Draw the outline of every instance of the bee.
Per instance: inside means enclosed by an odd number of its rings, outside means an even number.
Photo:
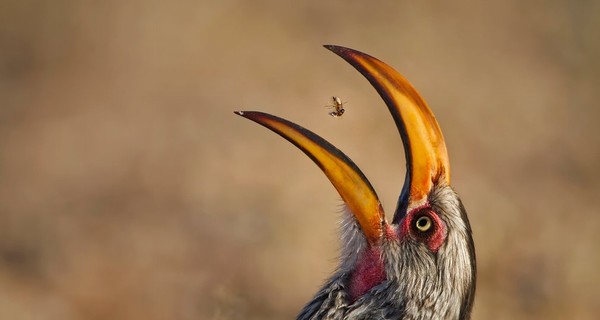
[[[332,109],[332,111],[328,113],[331,116],[335,118],[341,117],[344,113],[345,111],[344,106],[342,100],[338,97],[334,96],[330,99],[332,100],[332,105],[328,105],[325,107],[328,107]]]

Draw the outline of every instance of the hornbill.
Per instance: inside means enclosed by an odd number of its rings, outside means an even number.
[[[460,198],[450,186],[450,168],[445,142],[436,119],[424,100],[407,80],[390,66],[373,57],[355,50],[338,46],[324,46],[344,59],[360,72],[375,88],[386,104],[395,122],[403,142],[407,169],[403,186],[392,221],[388,224],[381,204],[371,184],[359,169],[344,153],[316,134],[298,125],[281,118],[261,112],[239,111],[234,113],[256,122],[282,136],[304,152],[319,166],[337,190],[345,204],[341,232],[342,245],[340,263],[334,274],[300,312],[297,319],[470,319],[475,290],[476,266],[474,246],[470,224]]]

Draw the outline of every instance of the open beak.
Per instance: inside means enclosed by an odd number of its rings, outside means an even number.
[[[407,170],[403,188],[399,200],[393,222],[397,223],[406,213],[407,208],[423,204],[434,185],[442,179],[448,186],[450,182],[450,170],[448,157],[444,139],[435,117],[423,99],[409,81],[390,66],[373,57],[355,50],[338,46],[326,45],[325,47],[343,58],[358,70],[375,88],[385,102],[395,122],[401,136],[405,150]]]
[[[266,113],[247,111],[237,111],[236,114],[256,122],[273,131],[289,141],[300,149],[317,164],[329,179],[357,220],[369,244],[374,245],[381,238],[385,217],[381,204],[371,184],[360,170],[344,153],[316,134],[298,125],[286,120]]]
[[[442,179],[449,185],[450,176],[447,152],[442,134],[433,114],[425,102],[408,81],[392,68],[379,60],[358,51],[342,47],[329,45],[325,47],[342,57],[367,78],[384,100],[395,121],[403,141],[407,165],[406,177],[394,218],[395,224],[403,217],[408,207],[423,204],[434,185]],[[240,111],[235,113],[267,127],[292,143],[300,149],[316,163],[330,180],[358,222],[369,244],[374,245],[380,241],[386,224],[385,217],[381,204],[372,186],[357,166],[341,151],[325,140],[307,129],[286,120],[265,113],[248,111]]]

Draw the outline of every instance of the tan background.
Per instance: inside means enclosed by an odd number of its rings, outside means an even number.
[[[408,1],[95,1],[1,1],[0,6],[0,319],[291,319],[335,267],[339,196],[314,164],[287,142],[255,124],[231,114],[236,109],[256,109],[276,114],[312,129],[346,152],[370,178],[389,213],[393,210],[404,176],[404,157],[397,132],[381,100],[365,80],[346,63],[320,46],[329,43],[352,47],[371,54],[393,65],[412,81],[435,111],[446,137],[453,167],[453,183],[468,209],[475,234],[479,270],[474,319],[596,319],[600,313],[600,181],[600,89],[600,3],[596,1],[474,1],[437,5]],[[332,94],[347,100],[347,112],[340,121],[327,116],[324,106]]]

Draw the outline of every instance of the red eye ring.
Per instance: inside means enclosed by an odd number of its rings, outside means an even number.
[[[430,206],[427,204],[409,211],[403,220],[400,232],[401,237],[404,236],[408,236],[415,240],[424,244],[428,247],[431,252],[437,252],[446,239],[446,226],[444,222]]]

